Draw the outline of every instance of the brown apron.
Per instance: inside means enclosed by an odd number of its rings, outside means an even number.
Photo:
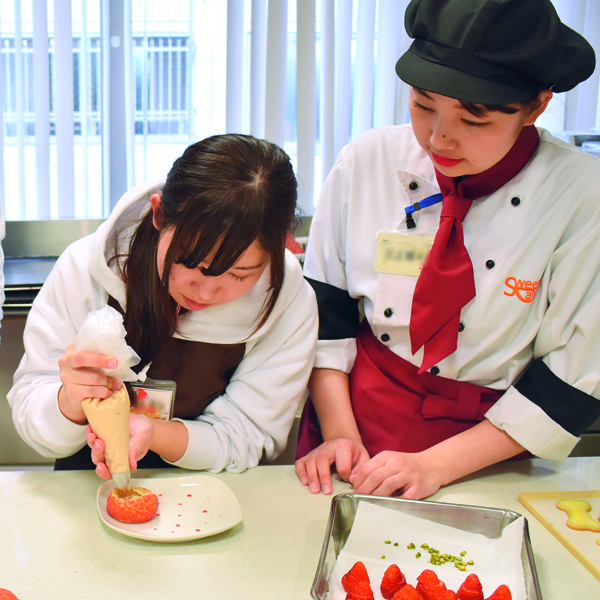
[[[182,419],[193,419],[199,416],[213,400],[223,394],[232,376],[245,355],[245,343],[231,344],[216,344],[187,340],[171,337],[153,360],[147,374],[150,378],[160,380],[175,380],[177,387],[173,416]],[[87,445],[72,456],[55,460],[55,470],[94,469],[89,448]],[[147,455],[138,462],[138,468],[159,468],[171,466],[150,450]],[[123,314],[122,307],[110,296],[108,304]],[[132,369],[138,372],[145,365],[138,365]]]

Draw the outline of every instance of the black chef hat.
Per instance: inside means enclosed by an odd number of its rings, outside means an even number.
[[[461,100],[484,104],[508,104],[526,100],[544,89],[561,92],[570,90],[593,73],[595,66],[595,54],[590,44],[584,38],[561,22],[550,0],[411,0],[405,14],[405,26],[409,36],[414,38],[412,45],[396,64],[396,72],[402,80],[415,87]]]

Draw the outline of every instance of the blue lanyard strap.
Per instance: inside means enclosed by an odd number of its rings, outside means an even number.
[[[405,208],[405,213],[408,215],[414,212],[433,205],[442,201],[444,196],[440,193],[438,193],[428,197]]]
[[[408,229],[415,228],[416,224],[413,218],[412,213],[428,207],[442,201],[444,196],[440,193],[437,193],[426,198],[419,202],[417,202],[412,205],[405,208],[406,218],[406,225]]]

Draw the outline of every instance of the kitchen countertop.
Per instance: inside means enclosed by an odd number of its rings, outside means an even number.
[[[312,495],[297,480],[293,466],[261,466],[239,474],[203,474],[221,479],[231,488],[241,505],[244,520],[232,529],[215,536],[180,544],[159,544],[127,537],[104,526],[96,509],[96,491],[103,482],[91,471],[0,471],[0,587],[13,591],[20,600],[94,598],[179,600],[202,599],[286,600],[309,599],[312,581],[316,571],[331,504],[331,496]],[[589,490],[600,488],[600,457],[569,458],[563,465],[540,459],[512,461],[493,466],[440,490],[430,500],[515,510],[527,518],[543,600],[598,598],[600,582],[517,501],[519,492]],[[175,469],[139,471],[139,477],[180,477],[196,473]],[[333,494],[352,491],[349,485],[336,480]]]

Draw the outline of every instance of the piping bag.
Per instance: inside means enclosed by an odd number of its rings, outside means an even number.
[[[82,408],[95,435],[104,442],[106,464],[117,488],[123,491],[123,496],[130,496],[129,439],[130,400],[126,389],[123,384],[120,389],[114,392],[107,399],[87,398],[81,402]],[[108,305],[103,308],[89,313],[78,333],[75,344],[76,349],[114,356],[119,363],[115,369],[101,369],[108,375],[122,381],[135,381],[139,378],[130,368],[140,362],[140,358],[132,348],[128,346],[125,340],[126,332],[121,314]]]

